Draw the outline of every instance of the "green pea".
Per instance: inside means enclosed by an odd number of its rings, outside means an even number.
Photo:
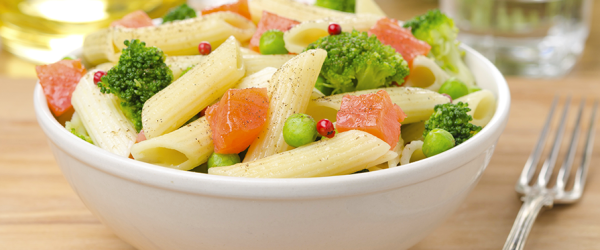
[[[233,165],[241,162],[238,154],[222,154],[214,153],[209,157],[208,162],[208,168],[216,167],[227,166]]]
[[[428,157],[441,153],[445,151],[454,147],[455,145],[455,140],[452,135],[448,131],[441,129],[434,129],[428,133],[424,140],[422,148],[423,154]]]
[[[287,118],[283,128],[283,134],[285,142],[289,145],[293,147],[298,147],[315,141],[317,137],[318,133],[316,129],[316,122],[311,116],[304,114],[294,114]]]
[[[77,58],[70,56],[66,56],[61,59],[62,60],[74,60]]]
[[[469,94],[469,90],[467,86],[461,81],[456,78],[452,77],[443,83],[440,88],[438,92],[442,94],[446,94],[450,95],[453,100],[454,100],[465,95]]]
[[[320,92],[326,96],[328,96],[332,94],[333,89],[325,85],[327,84],[325,78],[321,77],[323,76],[318,76],[317,80],[315,84],[315,88],[319,90]]]
[[[278,54],[288,54],[288,50],[285,47],[285,43],[283,39],[283,32],[279,30],[273,29],[274,30],[269,30],[263,33],[260,39],[259,47],[261,54],[265,55]]]

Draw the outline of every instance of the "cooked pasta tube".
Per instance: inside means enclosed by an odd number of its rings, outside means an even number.
[[[253,50],[247,48],[241,47],[240,48],[241,54],[244,55],[259,55],[261,54]]]
[[[258,178],[292,178],[328,176],[353,173],[365,168],[366,165],[377,160],[388,152],[390,148],[389,144],[374,136],[365,132],[356,130],[352,130],[338,134],[332,139],[315,142],[298,148],[273,155],[254,161],[222,167],[214,167],[209,169],[209,174]]]
[[[244,162],[253,161],[259,159],[285,151],[290,148],[285,142],[282,134],[284,123],[289,116],[296,113],[304,113],[310,99],[316,81],[327,54],[325,50],[319,49],[304,52],[285,63],[272,77],[269,84],[268,91],[270,97],[269,108],[269,114],[265,125],[255,141],[251,144],[245,157]]]
[[[285,46],[288,51],[294,53],[300,53],[312,43],[325,36],[329,36],[328,27],[331,23],[338,23],[342,28],[342,30],[349,31],[355,30],[362,31],[367,31],[377,23],[381,16],[369,14],[363,14],[361,15],[351,16],[329,17],[322,19],[306,21],[295,26],[284,33]]]
[[[203,62],[195,66],[183,76],[150,98],[144,105],[142,112],[142,120],[143,128],[146,138],[150,139],[174,131],[203,109],[213,103],[232,87],[244,76],[245,70],[238,43],[234,37],[230,37],[224,44],[207,56]]]
[[[168,56],[165,61],[165,65],[166,63],[173,71],[172,67],[187,67],[199,64],[204,61],[207,56],[199,55],[193,55],[189,56]]]
[[[496,100],[494,95],[491,91],[487,90],[482,90],[475,92],[459,98],[453,101],[454,103],[461,102],[466,102],[471,110],[467,113],[473,117],[473,120],[470,122],[475,125],[485,127],[489,122],[492,118],[495,112],[496,106]]]
[[[254,23],[258,23],[262,16],[263,11],[266,11],[295,20],[302,22],[303,21],[314,20],[332,16],[350,16],[354,14],[329,9],[317,6],[301,3],[291,0],[253,0],[249,2],[249,9]]]
[[[395,157],[391,159],[387,162],[389,168],[395,167],[399,165],[402,152],[404,148],[404,140],[401,138],[399,138],[399,140],[395,148],[394,149],[395,154],[396,152],[396,157]]]
[[[279,68],[283,65],[288,61],[294,57],[294,55],[244,55],[243,57],[246,67],[247,75],[255,73],[267,67]]]
[[[170,56],[166,58],[165,63],[172,71],[174,77],[173,81],[177,80],[185,70],[196,65],[200,64],[207,57],[198,55],[196,56]]]
[[[379,165],[367,168],[368,171],[369,169],[369,172],[372,172],[380,170],[387,168],[387,164],[379,164]]]
[[[371,162],[366,165],[368,169],[375,166],[380,166],[378,165],[384,164],[395,159],[395,158],[399,158],[399,154],[394,150],[395,151],[388,151],[383,155],[375,160]]]
[[[426,158],[422,151],[423,141],[413,141],[411,142],[405,146],[402,152],[400,160],[400,165],[404,165]]]
[[[268,90],[270,80],[274,74],[278,69],[271,67],[267,67],[262,70],[253,74],[247,76],[240,80],[237,84],[235,88],[237,89],[252,88],[267,88]],[[325,96],[317,89],[313,87],[313,91],[311,95],[311,99],[322,97]]]
[[[406,86],[418,87],[434,91],[438,91],[441,86],[444,82],[451,77],[442,69],[431,59],[427,57],[423,56],[418,56],[413,60],[413,64],[408,78],[406,82]]]
[[[215,48],[225,41],[228,37],[233,36],[240,41],[246,41],[250,39],[255,32],[256,28],[252,22],[241,16],[230,12],[218,12],[186,20],[171,22],[158,26],[138,28],[113,27],[100,30],[87,35],[84,41],[83,50],[83,55],[86,61],[94,65],[109,61],[117,62],[119,58],[120,52],[125,46],[123,41],[133,39],[139,39],[145,42],[149,46],[155,46],[160,48],[168,55],[192,55],[197,54],[197,47],[200,42],[207,41]]]
[[[108,72],[108,69],[109,70],[117,64],[111,62],[107,62],[105,63],[100,64],[93,68],[95,70],[99,70],[103,71]]]
[[[256,29],[255,25],[250,21],[240,15],[230,12],[216,12],[194,18],[166,23],[159,26],[136,28],[113,27],[113,43],[119,50],[125,47],[122,41],[133,39],[138,39],[145,42],[149,46],[155,46],[161,49],[168,55],[192,55],[197,53],[199,43],[205,41],[210,43],[214,49],[216,48],[231,36],[242,42],[250,39],[253,35]]]
[[[392,101],[400,107],[408,117],[401,124],[407,124],[427,120],[433,112],[434,105],[448,103],[450,99],[436,92],[420,88],[400,87],[391,87],[389,88],[366,90],[329,96],[319,98],[315,99],[311,99],[306,113],[312,116],[317,120],[326,118],[332,121],[336,121],[336,114],[340,107],[342,99],[344,95],[358,95],[375,93],[380,90],[385,90],[390,96]]]
[[[425,130],[424,121],[420,121],[422,122],[418,122],[404,125],[401,128],[401,137],[403,141],[408,142],[419,140],[424,140],[423,133]]]
[[[286,62],[295,56],[293,55],[269,55],[243,54],[242,52],[242,56],[246,70],[246,75],[250,75],[258,72],[268,67],[279,68]],[[174,81],[179,77],[184,70],[191,66],[193,66],[201,63],[207,56],[197,55],[195,56],[175,56],[167,57],[165,62],[172,71],[175,78]]]
[[[380,169],[388,168],[388,162],[394,160],[392,159],[399,158],[399,156],[395,149],[394,151],[389,151],[385,153],[385,154],[371,162],[366,164],[361,170],[367,169],[369,171],[382,170]]]
[[[235,88],[237,89],[254,88],[268,88],[270,80],[277,70],[277,68],[267,67],[257,72],[252,74],[245,77],[238,82]]]
[[[120,50],[115,50],[115,46],[113,44],[113,34],[111,29],[102,29],[91,33],[86,36],[84,41],[83,48],[83,57],[89,64],[95,65],[109,61],[114,62],[118,61],[120,53]]]
[[[121,110],[118,98],[112,94],[103,94],[98,86],[93,83],[93,77],[96,70],[89,72],[81,79],[72,95],[71,103],[79,116],[94,144],[104,149],[121,156],[128,157],[130,153],[130,149],[137,137],[137,133],[133,125],[125,116]]]
[[[150,139],[134,144],[131,148],[131,153],[135,159],[141,161],[157,165],[183,170],[189,170],[201,164],[205,163],[213,152],[214,146],[211,138],[212,134],[207,118],[203,117],[170,133]]]
[[[355,13],[358,14],[372,14],[380,16],[385,17],[386,15],[377,4],[374,0],[356,0],[355,5]]]

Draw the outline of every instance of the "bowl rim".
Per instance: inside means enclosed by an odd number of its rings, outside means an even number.
[[[467,46],[460,45],[468,54],[484,64],[484,68],[491,69],[490,76],[496,81],[497,95],[496,113],[486,127],[467,142],[451,149],[446,153],[422,160],[403,167],[399,167],[361,174],[340,176],[309,178],[290,178],[260,179],[211,175],[168,168],[138,161],[116,155],[84,141],[73,135],[58,123],[50,112],[39,81],[34,88],[34,107],[37,119],[50,143],[82,163],[102,172],[126,180],[149,186],[187,193],[234,198],[263,199],[307,199],[341,197],[385,191],[425,181],[452,171],[475,159],[478,155],[494,145],[506,125],[510,107],[510,92],[504,77],[494,65],[479,53]],[[60,166],[64,174],[68,170],[68,166]],[[57,151],[54,158],[58,159]]]

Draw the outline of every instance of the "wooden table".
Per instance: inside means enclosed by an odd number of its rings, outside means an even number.
[[[33,65],[17,58],[4,51],[0,52],[0,249],[133,249],[130,245],[120,240],[94,217],[71,189],[59,170],[42,131],[38,125],[33,112],[32,98],[35,76]],[[412,250],[439,249],[501,249],[508,234],[521,204],[514,191],[514,185],[527,158],[535,143],[552,99],[557,94],[571,93],[576,101],[583,97],[600,99],[600,24],[600,4],[596,3],[592,31],[583,57],[572,73],[562,79],[548,80],[507,77],[512,95],[512,105],[508,125],[497,145],[494,156],[479,183],[456,213]],[[600,146],[596,141],[585,195],[579,203],[568,206],[558,206],[542,213],[536,222],[528,241],[526,249],[600,249]],[[406,19],[436,6],[431,2],[381,0],[380,5],[395,18]]]

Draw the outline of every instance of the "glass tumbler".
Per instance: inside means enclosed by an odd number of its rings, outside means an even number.
[[[143,10],[153,18],[160,17],[173,7],[186,1],[184,0],[0,0],[0,36],[4,49],[16,55],[37,63],[48,63],[57,61],[70,52],[82,46],[85,34],[101,28],[108,27],[111,22],[120,18],[127,14],[136,10]]]
[[[568,73],[573,67],[582,53],[589,31],[591,12],[593,0],[440,0],[441,10],[454,19],[456,26],[460,29],[459,40],[477,50],[492,61],[504,74],[537,77],[559,77]]]

